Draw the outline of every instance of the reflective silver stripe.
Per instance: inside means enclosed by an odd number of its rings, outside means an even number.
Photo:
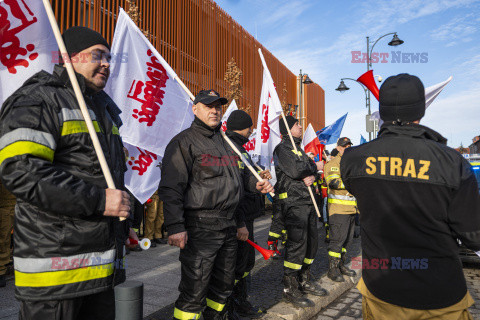
[[[45,146],[53,150],[56,148],[56,143],[54,137],[49,133],[44,132],[36,130],[25,128],[18,128],[4,135],[0,140],[0,150],[15,142],[22,141],[28,141],[37,143]]]
[[[114,262],[115,256],[115,249],[114,249],[103,252],[99,252],[87,253],[63,257],[37,258],[22,258],[14,256],[14,270],[25,273],[34,273],[55,271],[75,269],[82,267],[102,265]]]
[[[340,195],[328,194],[328,198],[331,199],[345,200],[350,201],[356,201],[355,197],[351,196],[344,195]]]
[[[72,109],[62,108],[60,113],[58,113],[59,120],[61,124],[66,121],[84,120],[81,110],[77,109]],[[92,121],[96,120],[96,118],[95,114],[92,110],[88,109]]]

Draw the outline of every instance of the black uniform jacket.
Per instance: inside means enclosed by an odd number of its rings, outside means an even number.
[[[289,136],[284,136],[281,141],[274,150],[274,158],[276,169],[277,182],[275,186],[276,193],[276,197],[290,203],[304,204],[313,203],[307,188],[302,179],[308,176],[314,175],[318,172],[315,164],[306,154],[300,146],[301,139],[297,138],[293,138],[300,156],[296,154],[290,140]]]
[[[264,200],[258,191],[252,192],[246,189],[244,195],[239,204],[237,210],[237,218],[238,226],[243,226],[242,221],[253,220],[263,214]],[[236,146],[253,168],[257,170],[250,156],[245,149],[243,145],[249,141],[248,139],[237,133],[227,129],[226,134]],[[256,179],[245,164],[241,163],[238,167],[243,171],[244,183],[246,185],[250,184],[250,179],[256,181]]]
[[[162,164],[162,175],[159,187],[159,196],[164,202],[164,212],[166,229],[170,235],[184,231],[189,227],[199,227],[214,230],[222,230],[226,228],[236,226],[235,214],[238,203],[243,196],[244,187],[242,173],[239,168],[239,158],[222,137],[220,133],[220,125],[213,129],[195,117],[191,127],[181,132],[171,140],[166,149]],[[255,190],[256,181],[252,179],[249,185],[245,186],[248,190]]]
[[[34,75],[3,104],[0,115],[0,173],[3,185],[18,198],[15,217],[14,250],[16,277],[16,297],[22,300],[49,300],[73,298],[105,290],[124,278],[124,270],[113,272],[110,263],[121,261],[123,254],[123,243],[128,233],[126,222],[120,223],[118,218],[104,217],[106,182],[68,77],[66,69],[57,65],[52,74],[42,71]],[[121,139],[117,132],[122,122],[119,117],[120,111],[104,91],[93,94],[86,88],[83,76],[76,74],[107,162],[117,188],[124,189],[125,156]],[[91,266],[92,270],[75,267],[80,259],[85,264]],[[60,266],[51,259],[64,259]]]
[[[446,140],[436,132],[424,126],[413,124],[402,126],[390,124],[382,126],[379,137],[371,142],[360,146],[346,149],[341,164],[342,179],[347,189],[356,197],[360,211],[363,263],[363,278],[368,289],[378,298],[389,303],[404,307],[423,310],[448,307],[460,301],[465,295],[467,290],[461,263],[458,256],[457,238],[473,250],[480,251],[480,200],[478,187],[470,165],[458,152],[446,146]]]

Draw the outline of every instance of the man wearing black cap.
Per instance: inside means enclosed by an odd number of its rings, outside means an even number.
[[[180,295],[175,304],[174,319],[199,319],[202,310],[205,319],[225,319],[226,312],[225,304],[234,287],[237,238],[236,209],[245,189],[255,193],[257,189],[265,194],[274,190],[267,180],[259,182],[255,179],[244,179],[238,157],[220,134],[222,107],[228,101],[213,90],[202,90],[196,97],[192,108],[195,118],[191,126],[174,137],[167,146],[162,163],[162,177],[159,187],[159,196],[164,202],[164,215],[169,244],[180,247],[180,256],[182,275],[179,287]],[[242,229],[239,237],[246,240],[249,233]]]
[[[328,247],[329,269],[327,275],[332,281],[339,282],[345,281],[342,275],[352,276],[356,276],[356,272],[346,267],[346,257],[347,247],[353,238],[355,226],[355,216],[358,212],[355,198],[346,190],[340,175],[340,165],[344,151],[348,148],[352,146],[351,140],[346,137],[338,138],[336,149],[331,152],[338,151],[337,155],[325,165],[325,179],[328,189],[327,203],[329,218],[329,240]]]
[[[284,121],[280,121],[280,132],[282,136],[282,140],[274,150],[274,158],[276,162],[276,174],[277,178],[275,199],[282,202],[285,225],[287,230],[287,237],[284,264],[284,286],[283,295],[286,300],[299,307],[310,307],[314,303],[303,294],[309,293],[320,296],[327,295],[326,291],[312,281],[309,269],[314,260],[318,246],[317,216],[308,190],[314,182],[317,171],[317,166],[301,148],[302,127],[298,124],[298,120],[291,116],[287,116],[286,119],[296,146],[297,152],[292,144]]]
[[[125,271],[121,263],[123,255],[123,244],[128,234],[127,221],[120,222],[118,217],[127,217],[130,211],[128,194],[124,191],[123,175],[126,169],[122,142],[118,132],[121,122],[119,115],[120,111],[103,90],[109,77],[110,46],[100,34],[88,28],[74,27],[64,32],[63,37],[100,142],[115,183],[117,190],[108,189],[65,67],[57,64],[52,74],[42,71],[34,75],[3,104],[0,116],[0,173],[2,182],[17,198],[14,239],[15,295],[21,302],[19,319],[115,319],[115,311],[113,286],[125,280]]]
[[[418,77],[407,74],[388,77],[380,89],[379,106],[380,115],[384,123],[376,140],[346,151],[341,164],[342,177],[347,189],[356,196],[361,212],[362,254],[369,267],[364,269],[358,287],[363,296],[363,309],[374,318],[383,319],[395,314],[401,314],[403,319],[473,319],[467,310],[474,302],[467,290],[461,262],[458,256],[457,238],[467,247],[475,251],[480,251],[480,200],[478,186],[470,164],[456,151],[446,146],[446,139],[431,129],[418,123],[425,113],[425,89]]]
[[[253,227],[254,219],[261,216],[264,208],[264,198],[256,192],[255,193],[245,190],[244,195],[237,208],[237,234],[238,242],[237,257],[235,271],[235,284],[232,295],[232,306],[240,316],[252,318],[258,318],[263,316],[263,311],[257,307],[253,306],[247,299],[247,287],[246,278],[255,265],[255,251],[253,247],[244,241],[248,239],[254,242],[254,229]],[[254,167],[253,162],[243,146],[247,141],[252,132],[251,128],[253,124],[251,117],[244,110],[236,110],[232,112],[227,121],[227,129],[226,134],[236,146],[250,164]],[[245,164],[239,162],[239,168],[243,171],[244,180],[244,184],[248,184],[248,179],[253,179],[252,174]],[[262,178],[267,179],[271,179],[270,171],[266,170],[259,173]]]

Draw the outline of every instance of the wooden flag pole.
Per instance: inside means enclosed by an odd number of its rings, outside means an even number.
[[[295,144],[289,127],[285,116],[283,112],[283,110],[281,114],[285,125],[285,126],[287,129],[290,140],[294,148],[296,156],[297,154],[300,159],[301,156],[298,152],[297,148]],[[318,206],[314,197],[314,195],[311,188],[308,186],[306,186],[308,190],[313,203],[318,217],[320,218],[321,217]]]
[[[53,31],[62,56],[64,59],[65,65],[78,103],[83,117],[87,126],[88,131],[93,143],[95,151],[99,161],[103,175],[104,175],[109,189],[116,189],[113,179],[100,144],[92,121],[90,116],[82,93],[79,85],[72,65],[64,43],[56,20],[50,4],[48,0],[43,0],[43,4],[45,8],[49,21]],[[120,221],[126,220],[124,217],[119,217]]]

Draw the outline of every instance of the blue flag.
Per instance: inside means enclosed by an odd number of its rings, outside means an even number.
[[[367,142],[365,138],[364,138],[362,134],[360,140],[360,145],[363,144]]]
[[[346,113],[346,114],[337,120],[332,124],[316,132],[317,136],[320,141],[320,143],[326,145],[336,143],[338,139],[339,139],[348,113]]]

